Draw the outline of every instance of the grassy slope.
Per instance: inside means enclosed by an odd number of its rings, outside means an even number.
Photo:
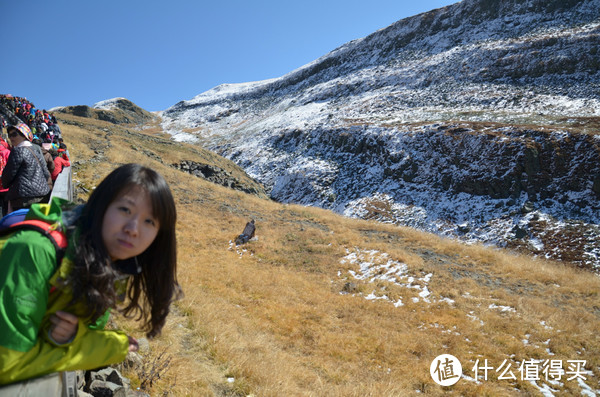
[[[448,353],[460,358],[465,374],[472,377],[473,361],[486,359],[496,368],[508,358],[518,379],[517,366],[527,358],[563,360],[565,370],[568,360],[587,360],[586,368],[595,372],[586,382],[598,390],[600,343],[596,330],[600,329],[600,279],[593,275],[550,263],[474,246],[466,246],[413,230],[345,218],[320,209],[278,204],[265,199],[230,190],[191,176],[168,166],[183,159],[214,163],[235,173],[232,163],[187,144],[172,144],[156,127],[140,132],[93,120],[61,115],[61,125],[75,165],[75,184],[90,189],[118,163],[137,162],[150,166],[164,175],[173,190],[178,207],[179,279],[186,297],[177,303],[162,336],[150,343],[150,351],[145,353],[145,367],[135,366],[125,371],[135,385],[152,378],[152,396],[167,391],[173,395],[264,396],[405,396],[423,392],[428,395],[505,395],[521,391],[535,394],[538,390],[527,381],[496,380],[499,374],[491,370],[489,380],[476,384],[463,379],[450,389],[435,385],[429,374],[429,365],[438,354]],[[428,286],[432,303],[412,302],[420,290],[384,281],[367,282],[353,279],[348,270],[358,271],[358,265],[339,260],[357,249],[388,253],[389,258],[406,264],[410,275],[418,279],[433,273]],[[256,220],[258,240],[236,248],[229,244],[251,218]],[[402,299],[403,306],[396,307],[389,301],[363,299],[374,290],[395,300]],[[579,394],[580,387],[575,380],[560,380],[568,394]],[[131,321],[117,320],[120,326],[143,338]],[[348,281],[357,284],[348,294],[340,294]],[[441,301],[442,296],[455,300],[453,304]],[[161,379],[153,379],[152,372],[161,372]],[[509,307],[515,310],[504,311],[492,305]],[[151,366],[164,364],[165,370]]]

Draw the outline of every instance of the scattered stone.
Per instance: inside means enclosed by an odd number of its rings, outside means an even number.
[[[343,286],[342,291],[342,292],[349,293],[355,293],[357,290],[357,286],[355,283],[351,282],[348,282]]]
[[[517,227],[514,227],[512,231],[515,235],[515,238],[520,239],[522,239],[526,237],[527,235],[527,231],[524,229],[520,227],[516,226]]]
[[[107,367],[94,371],[88,371],[85,375],[85,382],[83,386],[79,386],[79,395],[90,395],[94,397],[124,397],[141,396],[135,391],[131,390],[129,379],[123,377],[117,369],[111,367]]]
[[[457,224],[457,229],[459,233],[464,233],[462,234],[468,233],[471,229],[468,223],[463,223],[458,225]]]
[[[124,362],[127,367],[138,367],[142,365],[143,364],[143,360],[141,356],[136,352],[129,352],[126,357]]]
[[[127,393],[124,387],[110,382],[99,380],[95,380],[90,384],[89,389],[90,393],[95,397],[127,397]]]
[[[524,213],[529,213],[533,211],[534,209],[534,205],[531,201],[527,201],[523,206],[521,209],[521,212]]]
[[[150,349],[150,347],[149,342],[147,338],[140,338],[136,341],[138,341],[138,347],[139,347],[138,351],[143,354],[148,353]]]

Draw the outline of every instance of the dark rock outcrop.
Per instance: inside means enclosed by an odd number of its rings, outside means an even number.
[[[264,189],[262,189],[258,183],[251,185],[243,183],[231,175],[229,172],[214,165],[200,163],[189,160],[184,160],[179,163],[171,165],[175,168],[214,183],[230,188],[248,193],[262,196],[266,196]]]

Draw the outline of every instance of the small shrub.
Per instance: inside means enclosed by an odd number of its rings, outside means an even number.
[[[165,374],[169,368],[172,358],[170,355],[166,355],[166,348],[157,356],[148,361],[144,361],[136,370],[140,383],[140,390],[145,391],[150,390],[155,382],[161,378],[161,376]]]

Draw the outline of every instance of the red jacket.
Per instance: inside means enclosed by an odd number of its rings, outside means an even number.
[[[9,155],[10,155],[10,151],[8,148],[4,146],[5,142],[1,137],[0,140],[0,177],[7,163]],[[7,191],[9,189],[2,187],[2,183],[0,178],[0,193]]]
[[[63,167],[68,167],[71,165],[69,161],[64,159],[60,156],[58,156],[54,158],[54,162],[55,166],[54,170],[51,174],[51,177],[53,181],[55,181],[60,173],[62,171]]]

